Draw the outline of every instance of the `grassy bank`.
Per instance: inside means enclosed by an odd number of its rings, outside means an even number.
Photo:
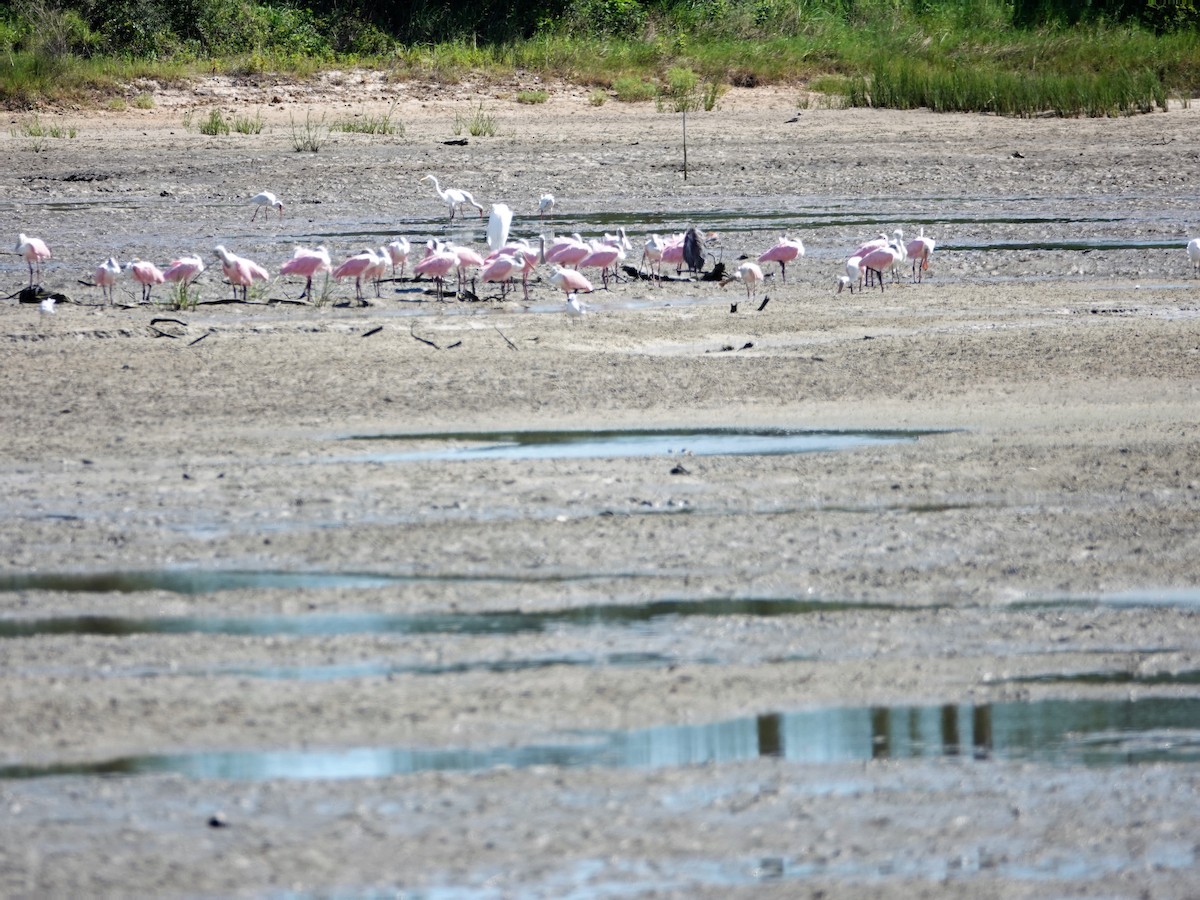
[[[786,4],[773,0],[720,0],[676,6],[645,5],[629,0],[582,0],[553,18],[540,18],[523,34],[487,41],[467,37],[403,44],[373,23],[363,9],[356,28],[329,29],[318,14],[292,11],[285,16],[252,13],[257,7],[231,2],[256,25],[244,25],[243,46],[222,45],[187,36],[165,39],[157,50],[118,53],[85,22],[58,12],[69,20],[36,36],[10,12],[0,33],[0,45],[7,43],[6,65],[0,67],[0,103],[15,109],[59,102],[103,102],[137,93],[139,79],[175,83],[202,75],[280,73],[304,79],[322,68],[364,67],[385,70],[392,78],[454,82],[466,76],[501,77],[519,71],[608,90],[624,100],[621,84],[662,85],[671,68],[690,68],[707,81],[743,86],[809,83],[848,105],[986,111],[1009,115],[1117,115],[1162,108],[1169,96],[1190,97],[1200,89],[1200,34],[1189,20],[1159,31],[1137,22],[1102,16],[1079,22],[1042,0],[1043,20],[1031,25],[1013,24],[1020,16],[1031,17],[1026,4],[988,0],[827,0]],[[1190,14],[1190,5],[1171,7]]]

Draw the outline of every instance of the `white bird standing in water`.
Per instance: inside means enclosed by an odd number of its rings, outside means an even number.
[[[250,202],[256,206],[255,212],[252,218],[252,222],[256,220],[258,214],[265,209],[273,208],[277,209],[281,220],[283,214],[284,204],[276,195],[269,191],[262,191],[251,198]]]
[[[487,228],[487,243],[489,248],[493,253],[499,251],[507,243],[511,224],[513,217],[513,211],[509,206],[503,203],[497,203],[492,205]]]
[[[539,197],[538,206],[538,212],[540,218],[551,213],[555,205],[556,200],[553,194],[547,193]]]

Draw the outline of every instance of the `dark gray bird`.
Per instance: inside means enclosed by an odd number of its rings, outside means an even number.
[[[702,271],[704,265],[706,240],[705,236],[701,230],[693,226],[688,229],[684,236],[683,257],[689,271],[696,272]]]

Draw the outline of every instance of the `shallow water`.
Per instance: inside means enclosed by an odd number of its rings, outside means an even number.
[[[374,462],[387,462],[474,459],[525,460],[532,459],[622,458],[661,455],[778,455],[845,450],[871,445],[910,441],[939,432],[888,430],[690,429],[649,430],[447,432],[443,433],[351,435],[344,440],[405,442],[426,441],[453,444],[469,442],[472,446],[451,446],[427,450],[372,454],[365,459]]]
[[[129,617],[94,615],[46,618],[0,619],[0,638],[22,638],[43,635],[85,635],[186,634],[326,636],[358,634],[474,634],[505,635],[543,632],[556,627],[629,626],[685,617],[750,616],[759,618],[871,609],[897,611],[905,607],[876,604],[777,599],[752,599],[717,598],[701,600],[662,600],[636,604],[605,604],[536,612],[507,611],[467,614],[456,613],[411,615],[383,614],[314,614],[243,617]]]
[[[563,742],[479,749],[361,748],[326,750],[207,751],[122,757],[98,762],[43,765],[16,764],[0,767],[0,779],[20,779],[65,776],[175,774],[191,778],[244,780],[377,778],[426,771],[458,771],[530,766],[652,768],[719,763],[765,756],[810,764],[876,760],[955,759],[979,762],[1026,761],[1055,765],[1124,766],[1153,762],[1194,763],[1200,760],[1200,699],[1151,698],[1139,700],[1055,700],[974,705],[853,707],[770,714],[702,725],[662,726],[647,729],[574,732]]]

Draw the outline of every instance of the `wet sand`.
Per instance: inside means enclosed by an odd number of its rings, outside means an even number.
[[[538,631],[300,634],[52,634],[0,639],[0,766],[88,766],[141,755],[287,750],[493,751],[589,742],[596,733],[733,722],[820,710],[982,710],[1047,701],[1195,700],[1199,460],[1194,440],[1200,324],[1186,244],[1199,113],[1192,109],[1123,120],[1065,121],[799,108],[799,90],[731,91],[717,112],[689,117],[689,180],[680,174],[678,119],[645,105],[588,105],[588,90],[558,89],[544,106],[512,103],[513,86],[458,86],[456,95],[347,77],[318,89],[211,82],[194,93],[159,91],[156,110],[59,114],[79,135],[41,145],[5,131],[4,202],[16,230],[45,237],[54,251],[43,284],[76,299],[43,316],[35,306],[2,303],[3,573],[201,570],[372,572],[412,577],[389,586],[177,592],[0,591],[5,621],[50,617],[473,616],[750,597],[831,603],[796,615],[664,616],[641,624],[558,622]],[[176,773],[0,780],[0,894],[35,895],[558,897],[563,896],[1190,896],[1196,882],[1197,766],[1186,759],[1195,731],[1177,725],[1151,733],[1166,759],[1122,765],[934,751],[915,758],[770,753],[689,764],[506,765],[349,778],[196,778]],[[247,305],[215,304],[229,292],[211,263],[195,310],[138,307],[126,282],[113,309],[81,281],[109,253],[166,260],[222,243],[277,270],[295,243],[325,242],[336,259],[402,234],[483,242],[483,223],[448,226],[425,172],[517,210],[514,234],[597,232],[627,221],[636,248],[647,232],[720,222],[719,261],[757,254],[793,219],[809,253],[783,284],[776,271],[751,301],[740,284],[624,282],[589,296],[583,321],[563,316],[561,294],[536,282],[531,299],[437,304],[421,284],[397,280],[361,308],[345,283],[325,306],[291,304],[303,285],[275,282]],[[386,455],[447,443],[349,437],[457,432],[728,427],[903,431],[916,439],[825,453],[767,456],[674,454],[624,458],[391,462]],[[860,239],[923,225],[941,244],[925,283],[836,294],[842,259]],[[389,109],[405,135],[330,134],[318,154],[294,152],[290,122]],[[263,135],[199,136],[194,123],[219,101],[229,117],[264,115]],[[247,197],[266,187],[288,199],[284,218],[251,223]],[[446,145],[481,100],[500,134]],[[552,220],[538,223],[535,199],[548,190],[560,198]],[[26,276],[14,255],[0,269],[14,291]],[[1107,672],[1090,682],[1046,677]]]

